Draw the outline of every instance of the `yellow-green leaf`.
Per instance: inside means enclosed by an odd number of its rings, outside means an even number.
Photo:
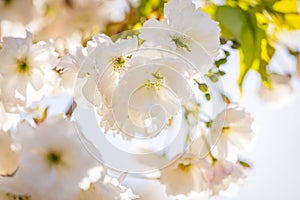
[[[286,14],[285,17],[285,21],[290,29],[300,29],[300,15],[298,14]]]
[[[227,38],[231,38],[233,37],[238,40],[240,39],[240,35],[241,29],[243,25],[243,14],[241,9],[236,7],[224,6],[218,6],[216,9],[215,16],[216,20],[220,22],[221,32],[222,30],[222,35]]]
[[[297,2],[297,0],[280,0],[278,1],[277,1],[273,4],[272,9],[278,12],[285,13],[298,13]]]
[[[241,48],[239,52],[240,52],[240,73],[239,77],[238,82],[240,89],[241,92],[242,90],[242,85],[245,77],[247,73],[250,69],[257,69],[259,68],[261,52],[261,43],[262,39],[266,36],[264,31],[258,27],[257,22],[255,11],[248,9],[250,10],[244,11],[243,12],[243,25],[241,30],[240,37]]]

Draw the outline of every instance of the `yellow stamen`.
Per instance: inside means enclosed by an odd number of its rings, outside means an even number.
[[[46,159],[49,165],[52,166],[60,165],[62,162],[62,154],[56,151],[49,151],[46,155]]]
[[[126,63],[125,59],[121,56],[116,58],[113,60],[113,65],[114,71],[120,73],[125,70],[125,63]]]
[[[189,46],[188,47],[188,43],[186,37],[182,36],[175,36],[177,37],[173,37],[172,40],[175,44],[177,49],[184,49],[188,52],[191,52],[191,50]]]
[[[191,163],[187,164],[180,163],[178,166],[179,169],[183,171],[189,171],[192,166],[192,164]]]
[[[27,59],[22,59],[24,60],[17,60],[17,69],[18,73],[23,74],[30,74],[31,68],[31,67],[28,63]]]
[[[163,84],[164,76],[159,72],[155,72],[153,73],[152,74],[152,75],[154,78],[155,79],[154,82],[151,82],[148,78],[148,81],[147,79],[144,85],[145,86],[150,89],[155,89],[159,90],[162,86]]]
[[[225,135],[229,133],[231,128],[228,126],[224,127],[222,129],[222,134],[226,134]]]

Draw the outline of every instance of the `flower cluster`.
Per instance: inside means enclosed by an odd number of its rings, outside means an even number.
[[[106,174],[102,167],[100,172],[90,175],[89,171],[93,171],[98,165],[95,161],[84,149],[78,137],[73,123],[68,120],[61,117],[51,117],[35,128],[30,126],[26,123],[21,123],[14,132],[13,141],[7,133],[1,133],[1,138],[5,139],[1,148],[1,154],[6,154],[1,157],[1,174],[8,176],[0,178],[1,191],[2,199],[20,198],[37,199],[81,199],[85,197],[84,199],[101,199],[107,197],[107,199],[131,199],[135,197],[130,190],[120,186],[118,182]],[[88,187],[84,187],[83,183],[88,184]],[[109,193],[106,191],[115,191]],[[96,195],[94,190],[97,190]]]
[[[130,159],[148,169],[155,169],[158,174],[157,178],[166,188],[166,193],[171,196],[183,195],[188,196],[192,193],[206,193],[210,195],[217,195],[234,185],[242,183],[246,178],[246,168],[251,167],[239,157],[253,144],[254,134],[252,128],[253,119],[245,110],[236,104],[231,103],[230,99],[222,93],[210,79],[210,73],[215,70],[214,61],[220,50],[220,30],[217,23],[190,0],[171,0],[164,5],[164,19],[160,21],[153,19],[147,20],[138,31],[130,31],[111,37],[101,33],[87,39],[83,46],[73,42],[71,46],[66,45],[69,37],[79,31],[81,36],[92,31],[99,20],[106,24],[110,17],[120,20],[129,5],[127,1],[113,1],[109,3],[96,0],[51,1],[53,0],[21,1],[13,0],[0,3],[0,19],[13,21],[22,19],[22,24],[34,33],[26,31],[26,37],[2,37],[0,49],[0,110],[1,114],[0,123],[0,176],[0,199],[48,199],[115,199],[126,200],[139,198],[130,189],[121,185],[122,176],[118,181],[110,172],[117,171],[130,176],[130,172],[141,172],[140,168],[119,161],[119,155],[114,155],[112,150],[105,154],[106,143],[101,143],[111,135],[127,144]],[[54,109],[61,102],[48,107],[44,105],[47,99],[67,94],[73,101],[67,105],[63,111],[58,112]],[[120,15],[111,15],[114,2],[123,4]],[[9,14],[11,10],[22,12],[26,8],[30,15],[22,16]],[[35,38],[54,37],[55,39],[36,42]],[[83,118],[84,114],[91,111],[94,118]],[[120,149],[122,145],[115,144],[115,149]],[[63,36],[62,48],[58,43]],[[93,129],[95,121],[97,130]],[[97,138],[101,134],[101,140]]]
[[[183,194],[187,196],[193,192],[205,193],[211,195],[216,195],[227,190],[233,185],[240,184],[244,182],[246,178],[246,169],[251,166],[247,163],[240,160],[241,154],[246,151],[249,146],[253,144],[254,134],[251,127],[253,120],[249,113],[246,112],[236,105],[230,105],[220,113],[219,113],[210,125],[210,133],[208,136],[202,128],[201,133],[191,146],[187,153],[185,154],[170,166],[162,170],[160,180],[164,184],[166,184],[167,192],[171,195],[177,196]]]

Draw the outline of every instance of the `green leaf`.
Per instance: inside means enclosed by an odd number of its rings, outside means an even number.
[[[238,84],[242,93],[242,85],[245,77],[247,73],[250,69],[254,69],[259,71],[265,69],[264,63],[260,64],[261,52],[261,43],[262,39],[266,37],[265,31],[260,28],[257,21],[256,16],[256,11],[251,7],[248,8],[248,10],[244,10],[238,7],[222,6],[218,6],[215,13],[216,19],[220,22],[220,26],[224,37],[231,38],[239,44],[240,64],[240,74],[238,80]],[[216,62],[216,67],[222,64],[226,61],[222,59]]]
[[[146,16],[146,17],[150,15],[152,11],[159,9],[163,7],[163,4],[167,2],[167,0],[141,0],[139,6],[139,11],[142,16]]]
[[[271,86],[271,83],[269,77],[269,73],[268,75],[267,69],[268,63],[263,60],[260,63],[259,67],[259,71],[262,81],[263,84],[268,88],[272,87]]]
[[[243,14],[241,9],[228,6],[218,6],[216,9],[215,16],[216,20],[220,22],[220,24],[222,35],[223,36],[227,38],[234,38],[239,40],[240,38],[240,34],[243,24]]]
[[[261,51],[261,42],[263,38],[266,38],[266,35],[265,31],[258,27],[256,16],[254,11],[250,9],[246,12],[246,10],[244,13],[245,19],[243,27],[241,31],[241,42],[240,40],[241,46],[240,57],[242,58],[240,62],[241,64],[240,69],[240,73],[238,81],[239,86],[241,91],[242,91],[242,86],[245,76],[250,69],[254,69],[256,70],[258,69],[260,65]]]
[[[268,88],[272,87],[271,86],[271,83],[269,79],[269,74],[267,68],[268,64],[273,56],[275,52],[274,46],[273,48],[269,43],[268,43],[266,39],[263,39],[261,45],[261,60],[259,66],[258,71],[260,74],[262,81],[263,84]]]
[[[241,45],[239,49],[240,57],[240,73],[238,81],[239,86],[242,92],[242,84],[245,76],[249,70],[254,66],[255,60],[260,54],[260,48],[261,32],[257,25],[257,22],[255,12],[251,11],[250,9],[246,11],[238,7],[223,6],[219,6],[216,10],[216,19],[220,22],[220,26],[225,37],[229,38],[233,38],[235,40]],[[220,63],[216,63],[217,65],[222,64],[222,59]]]
[[[277,0],[265,0],[260,3],[262,3],[264,7],[272,7],[276,1],[279,1]]]
[[[272,17],[272,21],[275,25],[275,29],[281,29],[285,28],[290,30],[299,29],[300,29],[300,17],[298,9],[298,4],[297,0],[275,0],[273,4],[269,4],[265,5],[270,17]]]

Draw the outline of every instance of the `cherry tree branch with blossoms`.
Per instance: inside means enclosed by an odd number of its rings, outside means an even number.
[[[253,130],[254,118],[237,101],[230,98],[231,91],[224,90],[223,77],[227,75],[223,67],[230,57],[231,52],[237,49],[240,53],[241,66],[238,83],[242,90],[242,83],[248,71],[253,69],[259,72],[263,82],[260,92],[266,101],[273,101],[277,90],[291,92],[289,83],[291,76],[278,74],[267,70],[267,66],[274,53],[275,42],[267,36],[276,33],[262,32],[266,28],[260,25],[262,9],[258,3],[253,5],[249,2],[228,1],[226,5],[216,5],[203,0],[201,5],[190,0],[150,1],[102,0],[35,0],[0,1],[1,42],[0,54],[0,200],[16,199],[45,200],[63,199],[67,200],[82,199],[124,200],[145,198],[136,194],[134,188],[128,188],[122,185],[127,176],[142,179],[153,179],[161,184],[169,198],[188,198],[194,195],[210,197],[217,196],[245,182],[251,165],[242,156],[251,149],[256,135]],[[274,18],[286,20],[290,12],[282,13],[268,4],[264,8],[271,14],[268,23]],[[246,26],[245,19],[253,24]],[[297,57],[298,52],[290,50]],[[253,10],[257,11],[254,18]]]

